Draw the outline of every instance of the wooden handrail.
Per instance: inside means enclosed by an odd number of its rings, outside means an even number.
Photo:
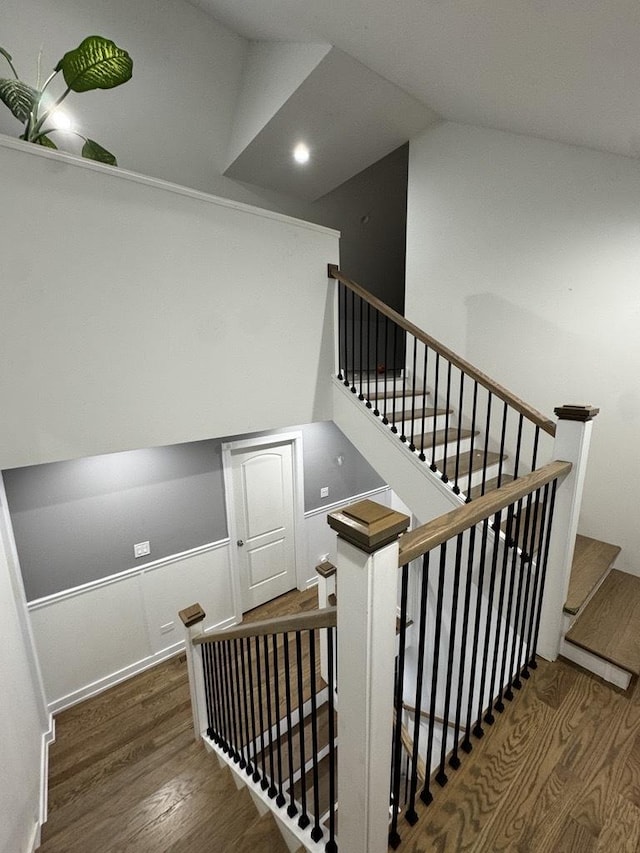
[[[339,281],[356,294],[417,339],[432,349],[479,383],[494,395],[510,406],[551,436],[555,436],[556,430],[555,422],[519,398],[444,345],[426,333],[365,289],[342,273],[336,265],[328,264],[328,276]]]
[[[303,612],[261,621],[243,623],[230,628],[212,632],[198,636],[192,640],[194,645],[199,645],[255,636],[260,636],[305,630],[336,627],[337,622],[335,606],[318,610]]]
[[[399,567],[411,562],[424,554],[524,497],[560,477],[568,475],[572,468],[572,462],[554,461],[542,467],[476,499],[469,503],[439,517],[402,536],[399,541]]]

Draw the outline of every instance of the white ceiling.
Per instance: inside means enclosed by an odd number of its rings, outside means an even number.
[[[525,133],[631,156],[640,156],[640,2],[636,0],[195,0],[221,22],[248,38],[332,43],[424,103],[445,119]]]

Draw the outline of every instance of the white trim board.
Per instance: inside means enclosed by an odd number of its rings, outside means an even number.
[[[340,232],[327,227],[245,203],[217,196],[167,181],[83,158],[60,150],[54,151],[45,149],[37,145],[0,134],[0,147],[11,149],[25,154],[63,162],[72,167],[109,175],[114,178],[143,185],[154,189],[179,195],[209,204],[230,208],[261,217],[290,224],[319,233],[340,237]]]

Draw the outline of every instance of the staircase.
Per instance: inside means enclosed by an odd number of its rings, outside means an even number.
[[[626,691],[633,676],[640,676],[640,578],[613,569],[613,565],[621,549],[615,545],[578,535],[576,541],[569,592],[564,608],[565,618],[565,635],[561,649],[562,655]]]

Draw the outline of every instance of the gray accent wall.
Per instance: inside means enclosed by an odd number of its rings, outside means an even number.
[[[31,601],[227,537],[221,443],[232,438],[209,440],[162,447],[137,450],[7,470],[3,475],[27,598]],[[289,428],[303,433],[305,512],[385,485],[378,475],[332,422],[322,422]],[[149,540],[151,548],[150,556],[134,559],[133,544]],[[320,488],[329,487],[329,497],[320,498]]]

